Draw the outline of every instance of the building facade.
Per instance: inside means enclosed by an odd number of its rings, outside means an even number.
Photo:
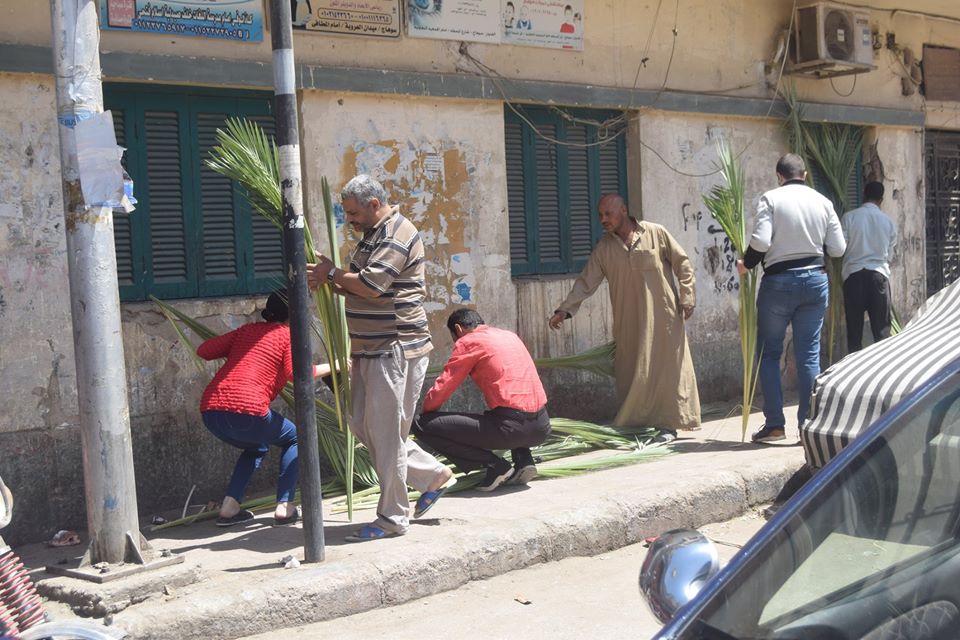
[[[808,120],[863,126],[865,143],[855,180],[882,179],[888,191],[884,207],[900,231],[891,284],[897,315],[906,320],[927,295],[958,276],[957,164],[960,159],[960,97],[928,91],[942,75],[960,85],[960,53],[954,68],[950,52],[960,50],[960,10],[952,0],[918,0],[906,11],[892,0],[864,1],[870,33],[868,52],[873,70],[832,77],[792,75],[785,32],[795,28],[794,0],[719,0],[669,1],[582,0],[562,33],[578,35],[568,45],[517,33],[517,28],[457,30],[454,17],[431,31],[418,15],[425,3],[398,0],[391,28],[341,33],[296,29],[294,41],[299,89],[305,205],[317,238],[322,236],[322,175],[336,192],[356,172],[377,176],[423,233],[428,255],[428,307],[437,364],[450,352],[444,322],[452,306],[474,305],[489,323],[518,331],[535,356],[568,355],[609,341],[611,316],[605,290],[598,292],[560,332],[549,332],[546,321],[571,286],[600,232],[594,208],[601,193],[621,191],[635,216],[664,225],[687,250],[697,270],[697,310],[687,326],[703,401],[725,400],[740,393],[735,257],[700,199],[718,181],[716,144],[721,138],[738,154],[746,175],[748,211],[775,182],[774,163],[788,148],[778,91],[793,85]],[[202,163],[226,117],[248,117],[272,128],[271,54],[265,4],[260,42],[104,28],[100,43],[105,98],[140,202],[137,211],[114,221],[140,516],[181,504],[194,485],[201,502],[220,497],[233,459],[203,428],[196,407],[212,368],[202,371],[149,297],[163,298],[219,331],[250,321],[266,293],[283,278],[280,234],[254,215],[238,190]],[[23,504],[44,506],[17,511],[9,539],[26,540],[85,525],[49,13],[46,3],[8,3],[0,9],[0,368],[0,473]],[[587,374],[550,373],[551,414],[605,421],[615,413],[610,382]],[[554,19],[565,3],[529,1],[527,20]],[[308,25],[321,8],[294,5],[297,21]],[[497,3],[497,25],[507,18],[507,3]],[[464,393],[457,402],[475,407],[478,398]]]

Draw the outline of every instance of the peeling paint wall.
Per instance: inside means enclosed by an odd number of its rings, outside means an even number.
[[[445,322],[453,307],[463,305],[476,307],[488,323],[508,328],[516,328],[515,292],[510,276],[502,107],[498,104],[474,104],[466,102],[305,92],[302,98],[303,155],[305,159],[306,200],[313,227],[323,231],[318,237],[327,237],[321,222],[323,209],[320,177],[326,174],[334,194],[357,173],[369,173],[382,182],[396,205],[418,228],[423,237],[427,261],[427,313],[435,345],[432,361],[444,362],[451,345]],[[345,253],[355,245],[352,229],[340,223],[339,230]]]
[[[882,209],[896,222],[898,233],[897,244],[891,266],[891,292],[893,307],[902,323],[909,319],[926,298],[925,224],[923,131],[918,130],[887,128],[875,128],[868,131],[864,145],[872,167],[881,167],[885,193]]]

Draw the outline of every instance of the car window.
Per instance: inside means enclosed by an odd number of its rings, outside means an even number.
[[[960,603],[960,546],[957,541],[960,512],[960,374],[953,374],[905,413],[821,491],[817,500],[798,512],[732,579],[720,594],[704,607],[689,638],[700,637],[840,639],[872,637],[889,633],[888,625],[918,624],[917,629],[896,627],[901,637],[931,640],[942,637],[960,637],[960,611],[954,603]],[[931,626],[922,616],[935,611],[939,625],[951,625],[953,635],[926,635]]]

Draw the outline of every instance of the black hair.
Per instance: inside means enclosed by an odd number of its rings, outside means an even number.
[[[455,325],[459,325],[465,329],[472,329],[484,324],[484,320],[476,310],[468,308],[460,308],[451,313],[447,321],[447,329],[453,333]]]
[[[872,201],[877,202],[882,201],[885,191],[883,184],[877,181],[866,183],[863,194],[864,201]]]
[[[289,317],[289,312],[287,302],[287,293],[285,289],[278,289],[271,293],[266,302],[265,308],[261,312],[261,316],[265,321],[272,322],[286,322]]]
[[[777,163],[776,168],[776,172],[786,180],[799,179],[803,179],[806,168],[803,160],[798,154],[788,153],[781,157]]]

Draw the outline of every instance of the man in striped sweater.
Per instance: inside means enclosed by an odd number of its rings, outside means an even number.
[[[405,534],[409,524],[408,484],[422,493],[413,516],[418,517],[431,507],[453,481],[453,472],[408,438],[425,375],[432,345],[423,304],[426,296],[423,242],[415,226],[388,203],[385,188],[370,176],[360,174],[348,182],[340,194],[346,220],[362,237],[350,259],[348,272],[335,267],[327,257],[321,257],[318,263],[307,267],[311,287],[330,282],[335,292],[344,296],[351,347],[351,430],[370,452],[381,486],[376,521],[347,537],[347,541],[356,542]]]

